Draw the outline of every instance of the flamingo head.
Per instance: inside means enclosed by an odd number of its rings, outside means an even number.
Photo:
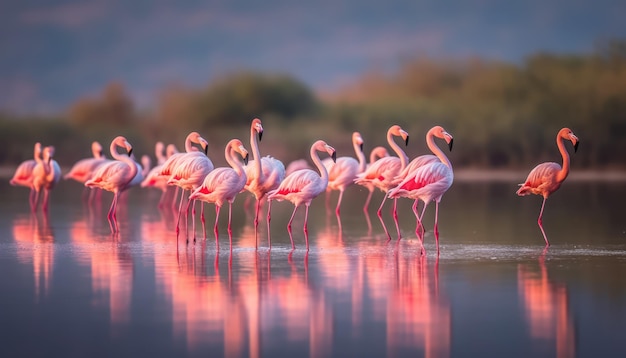
[[[96,158],[102,158],[103,156],[103,149],[101,145],[98,141],[93,141],[91,145],[92,153],[95,159]]]
[[[132,155],[133,148],[131,144],[128,142],[126,138],[122,136],[117,136],[113,141],[114,145],[117,146],[125,148],[129,157]]]
[[[245,165],[249,164],[248,163],[249,158],[249,154],[248,152],[241,141],[237,139],[233,139],[235,140],[232,140],[231,146],[234,150],[235,151],[240,154],[242,158]]]
[[[173,144],[168,144],[166,148],[166,157],[168,158],[175,154],[179,152],[175,145]]]
[[[46,163],[49,164],[53,157],[54,156],[55,148],[54,146],[46,146],[43,150],[43,158]]]
[[[164,152],[165,148],[165,146],[163,142],[159,141],[158,140],[155,144],[155,153],[159,153],[157,154],[160,155]]]
[[[205,155],[208,153],[208,142],[202,137],[201,137],[199,133],[195,132],[191,132],[188,136],[186,141],[189,141],[196,144],[200,146]]]
[[[42,146],[40,142],[36,142],[34,146],[34,158],[40,158],[42,150]]]
[[[427,138],[430,136],[434,136],[445,140],[449,147],[450,152],[451,151],[453,146],[453,136],[444,129],[443,127],[439,126],[435,126],[429,130],[427,134]]]
[[[409,136],[407,132],[402,129],[399,125],[394,125],[387,131],[392,135],[402,137],[402,138],[405,142],[405,146],[408,146],[409,138]]]
[[[363,144],[364,142],[362,137],[359,132],[354,132],[352,136],[352,141],[359,146],[360,150],[363,151]]]
[[[258,136],[258,140],[261,141],[262,139],[263,129],[262,124],[260,119],[256,118],[252,120],[251,128],[252,130],[257,132]]]
[[[567,128],[564,128],[559,131],[559,137],[571,141],[574,147],[574,152],[577,152],[579,141],[578,137],[573,133],[571,129]]]

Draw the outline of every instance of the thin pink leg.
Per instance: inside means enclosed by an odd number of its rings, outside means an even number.
[[[340,214],[340,208],[344,191],[343,189],[340,189],[340,192],[336,208],[336,215],[339,216]]]
[[[425,254],[426,252],[424,246],[424,238],[425,232],[423,229],[422,220],[425,213],[427,207],[427,203],[425,202],[422,212],[418,218],[417,219],[420,227],[421,226],[422,227],[422,231],[421,235],[418,234],[418,238],[419,238],[422,245],[422,253]],[[418,233],[418,230],[416,227],[416,233]]]
[[[546,200],[546,198],[544,197],[541,208],[540,213],[538,219],[538,224],[543,235],[544,239],[546,243],[546,247],[549,247],[550,245],[542,225],[542,217]]]
[[[39,201],[39,193],[40,193],[37,189],[35,192],[34,198],[31,204],[31,210],[32,212],[36,212],[38,203]]]
[[[292,222],[296,212],[298,208],[298,206],[295,206],[292,214],[287,226],[291,241],[292,245],[292,249],[295,249],[295,245],[291,234],[292,232]]]
[[[180,229],[179,224],[182,211],[182,207],[184,199],[184,195],[181,195],[181,198],[179,206],[177,218],[175,231],[177,235],[180,231]],[[177,190],[178,192],[178,188],[177,186]]]
[[[271,212],[271,200],[268,200],[267,219],[267,229],[268,241],[269,249],[271,249],[271,241],[270,230]]]
[[[434,234],[436,239],[437,251],[439,254],[439,240],[438,221],[438,211],[439,201],[436,201],[435,204],[436,205],[435,210],[435,216],[434,229]]]
[[[363,210],[366,214],[368,211],[369,205],[372,197],[373,195],[373,190],[370,190],[364,205]]]
[[[214,231],[217,241],[218,233],[218,223],[219,215],[221,207],[219,205],[215,205],[216,217],[214,227]]]
[[[228,233],[232,235],[231,221],[232,217],[232,202],[229,202],[229,206],[228,221]]]
[[[305,218],[303,230],[304,231],[306,247],[307,253],[309,250],[308,231],[307,225],[308,223],[308,218],[309,204],[306,204],[305,207]]]
[[[393,215],[394,220],[397,231],[397,239],[400,240],[401,238],[400,230],[399,225],[397,211],[397,198],[394,198]]]
[[[378,217],[381,218],[382,218],[382,209],[387,198],[387,195],[385,194],[382,201],[380,206],[377,212]]]
[[[257,199],[256,204],[255,215],[254,224],[255,228],[255,232],[256,232],[258,225],[258,221],[259,213],[260,209],[261,201],[260,199]]]
[[[43,212],[48,212],[48,204],[50,192],[48,189],[44,189],[44,194],[42,208]]]
[[[31,208],[32,209],[34,205],[35,204],[33,204],[36,192],[35,192],[34,188],[31,187],[30,189],[29,196],[29,205]]]

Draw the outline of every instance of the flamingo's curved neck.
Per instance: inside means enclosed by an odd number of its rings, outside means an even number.
[[[429,131],[426,139],[428,148],[435,154],[441,162],[445,164],[450,168],[452,167],[451,163],[443,151],[435,144],[434,139],[434,135],[435,134],[430,131]]]
[[[569,173],[570,165],[570,159],[569,154],[566,149],[564,144],[564,140],[561,136],[557,135],[557,139],[556,140],[559,151],[561,153],[563,161],[562,169],[558,172],[557,177],[557,181],[561,182],[565,180]]]
[[[310,150],[310,155],[312,159],[313,162],[318,169],[321,175],[322,182],[327,184],[328,182],[328,173],[325,166],[322,163],[317,153],[317,149],[316,146],[312,146]]]
[[[353,141],[353,146],[354,150],[359,162],[358,172],[361,173],[365,171],[367,163],[366,160],[365,155],[361,149],[361,145],[359,144],[355,141]]]
[[[397,145],[393,139],[393,136],[390,130],[387,134],[387,139],[390,146],[398,156],[400,158],[401,164],[401,169],[399,170],[403,170],[406,166],[408,162],[408,158],[404,151],[401,149],[399,145]]]
[[[193,152],[194,150],[192,143],[191,135],[192,134],[188,135],[185,141],[185,151],[188,153]]]
[[[256,174],[256,178],[260,179],[262,175],[262,170],[261,159],[257,141],[255,136],[256,132],[254,126],[254,125],[251,126],[250,137],[250,144],[252,148],[252,151],[254,155],[254,162]]]
[[[135,162],[127,155],[122,155],[117,152],[116,145],[115,141],[113,141],[110,146],[110,153],[112,157],[116,160],[121,161],[125,163],[129,166],[130,170],[130,172],[128,176],[128,181],[130,182],[136,175],[138,171],[137,165],[135,165]]]
[[[226,147],[225,152],[225,158],[227,162],[235,171],[240,178],[241,178],[244,172],[243,166],[242,166],[241,162],[236,159],[236,153],[234,149],[232,144],[230,144]]]
[[[34,153],[33,157],[36,162],[38,162],[38,159],[41,160],[41,145],[40,143],[36,143],[34,149]]]

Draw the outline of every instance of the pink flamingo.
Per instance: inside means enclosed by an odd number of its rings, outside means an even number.
[[[428,146],[438,159],[418,167],[412,172],[407,175],[395,188],[390,190],[388,194],[389,198],[405,197],[422,200],[424,205],[421,215],[419,217],[414,209],[419,228],[421,224],[424,213],[429,203],[434,200],[436,204],[435,214],[434,231],[437,244],[437,249],[439,252],[438,209],[439,203],[443,195],[450,187],[453,181],[453,172],[451,163],[441,149],[434,144],[434,137],[442,138],[447,142],[450,150],[452,149],[453,141],[453,137],[440,126],[434,126],[428,133],[426,137]]]
[[[109,161],[103,153],[103,149],[101,145],[98,141],[93,141],[91,145],[92,157],[79,160],[75,163],[67,174],[63,177],[65,180],[72,179],[82,184],[90,178],[99,166]],[[95,191],[88,188],[84,188],[90,191],[89,202],[93,199],[93,195]]]
[[[408,158],[405,153],[393,140],[393,136],[401,137],[407,146],[409,137],[407,132],[397,125],[392,125],[387,132],[387,140],[390,146],[399,157],[385,157],[378,160],[369,166],[365,171],[357,176],[356,183],[362,185],[366,183],[371,183],[382,191],[386,193],[397,185],[399,181],[397,177],[400,172],[407,166]],[[393,215],[398,235],[400,238],[400,232],[397,220],[397,197],[394,201]],[[378,216],[382,223],[382,209],[387,198],[387,195],[385,195],[377,212]]]
[[[303,229],[305,233],[307,251],[309,249],[307,224],[308,220],[308,211],[312,200],[325,190],[328,183],[328,173],[316,151],[327,152],[333,160],[336,160],[336,153],[335,149],[322,140],[318,140],[311,146],[310,155],[320,174],[312,170],[305,169],[294,172],[284,179],[278,188],[268,193],[268,200],[270,201],[275,199],[279,201],[288,200],[294,204],[294,210],[287,226],[293,249],[295,247],[291,233],[291,225],[295,214],[298,208],[301,204],[305,205],[306,209]]]
[[[159,200],[158,205],[159,208],[163,207],[166,194],[169,187],[167,183],[169,176],[160,175],[160,173],[166,160],[174,154],[178,152],[174,145],[171,144],[167,146],[166,153],[164,156],[163,151],[164,144],[161,142],[157,142],[155,146],[155,152],[157,160],[157,165],[155,166],[145,175],[143,180],[140,185],[142,188],[151,187],[159,189],[162,193]]]
[[[232,139],[228,143],[225,149],[225,157],[230,167],[225,167],[217,168],[210,172],[204,179],[203,183],[191,193],[189,200],[193,200],[197,199],[209,203],[215,203],[216,211],[216,216],[214,228],[214,232],[217,240],[218,234],[218,222],[220,210],[223,205],[227,200],[229,204],[228,225],[228,232],[231,237],[231,246],[232,244],[232,231],[231,226],[232,208],[232,204],[237,194],[243,190],[247,179],[242,165],[234,156],[234,152],[239,153],[243,159],[245,165],[248,161],[248,152],[244,147],[241,141],[237,139]]]
[[[328,197],[332,190],[339,190],[339,196],[336,208],[336,215],[340,215],[340,207],[345,189],[350,185],[354,184],[357,174],[364,172],[366,165],[366,161],[365,156],[362,150],[363,146],[363,140],[359,132],[353,132],[352,137],[352,142],[358,161],[351,157],[338,157],[335,164],[331,158],[326,158],[322,162],[328,172],[329,179],[326,191]]]
[[[263,132],[262,124],[260,119],[256,118],[252,120],[250,132],[250,143],[254,157],[245,167],[247,182],[244,188],[253,194],[256,200],[255,219],[254,218],[255,233],[258,226],[258,218],[260,209],[261,201],[268,192],[277,188],[285,177],[285,168],[282,162],[270,156],[261,157],[255,133],[258,134],[258,140],[261,141]],[[268,235],[269,233],[269,223],[271,219],[271,202],[268,202],[267,220],[268,224]]]
[[[29,199],[29,203],[32,209],[35,192],[33,185],[33,170],[37,164],[37,160],[41,155],[42,147],[40,142],[35,142],[34,149],[33,158],[22,162],[16,169],[14,175],[10,181],[11,186],[22,186],[30,188]]]
[[[128,189],[129,184],[136,175],[138,170],[136,163],[130,157],[133,148],[124,136],[118,136],[110,143],[110,151],[111,155],[115,160],[111,161],[100,166],[91,178],[85,182],[85,186],[98,188],[115,193],[107,215],[112,233],[119,232],[116,216],[117,204],[120,193]],[[122,155],[118,153],[117,147],[121,147],[126,149],[128,155]]]
[[[184,190],[188,190],[193,190],[199,186],[206,175],[213,169],[213,165],[206,155],[208,148],[208,142],[196,132],[192,132],[186,137],[185,144],[185,153],[176,153],[169,157],[163,165],[160,175],[168,177],[167,185],[176,185],[183,190],[183,194],[180,201],[176,225],[176,234],[180,231],[179,226],[180,218],[182,211],[182,206],[184,198]],[[186,209],[185,219],[187,223],[188,218],[189,202]],[[195,219],[192,212],[193,227],[194,229],[194,240],[195,238]],[[198,152],[198,150],[193,144],[199,145],[202,149],[203,153]],[[204,156],[205,159],[200,158]]]
[[[523,196],[533,194],[544,196],[538,220],[538,224],[548,248],[550,245],[542,225],[542,216],[546,200],[551,194],[557,190],[568,175],[570,166],[570,158],[564,144],[565,139],[571,141],[575,152],[577,151],[579,140],[569,128],[562,128],[556,136],[556,140],[559,151],[562,154],[563,164],[562,168],[558,163],[551,162],[547,162],[537,165],[529,174],[524,184],[519,184],[520,187],[516,195]]]
[[[370,154],[369,163],[366,167],[366,170],[375,162],[380,158],[388,157],[389,154],[386,148],[381,146],[377,146],[372,150]],[[368,189],[369,193],[363,208],[363,212],[367,213],[369,206],[375,187],[371,180],[366,182],[358,183],[360,185]]]
[[[37,163],[33,171],[33,186],[35,193],[31,209],[35,212],[38,204],[40,191],[43,189],[44,193],[42,204],[42,208],[44,212],[48,211],[49,194],[61,177],[61,170],[59,165],[53,158],[56,149],[52,146],[43,147],[42,154],[43,158],[37,157]]]

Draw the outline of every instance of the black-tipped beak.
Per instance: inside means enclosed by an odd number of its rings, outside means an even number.
[[[336,164],[336,152],[333,152],[331,156],[331,157],[334,163],[335,162]]]
[[[208,145],[204,147],[204,154],[207,155],[208,155]]]
[[[99,151],[99,156],[102,157],[103,157],[103,151]]]
[[[249,160],[249,154],[246,154],[244,158],[243,159],[244,164],[247,165]]]
[[[408,146],[409,141],[409,137],[408,134],[405,140],[405,146]]]
[[[262,140],[263,132],[264,131],[259,131],[258,134],[258,140],[260,141]]]
[[[52,158],[49,157],[47,160],[47,164],[49,165],[52,159]]]
[[[132,147],[128,152],[128,156],[130,157],[132,155],[133,149]]]
[[[361,143],[359,147],[360,147],[360,151],[363,152],[363,147],[364,147],[362,143]]]
[[[574,151],[576,154],[579,145],[579,141],[577,141],[574,145]]]
[[[453,147],[453,139],[450,139],[449,146],[449,150],[451,151]]]

